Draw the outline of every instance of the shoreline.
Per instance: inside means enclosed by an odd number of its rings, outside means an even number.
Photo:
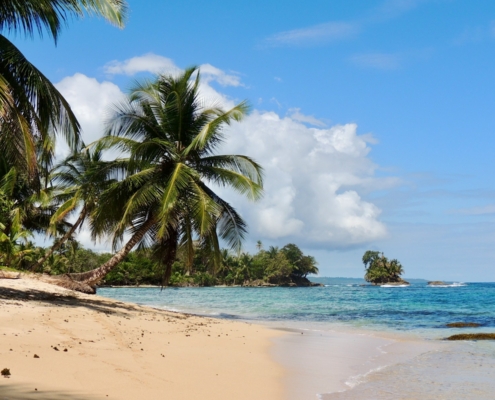
[[[285,335],[273,339],[275,346],[271,349],[273,357],[285,367],[287,372],[284,378],[284,384],[287,400],[318,399],[325,399],[337,393],[350,392],[364,382],[376,371],[411,360],[425,353],[438,350],[444,344],[436,342],[430,342],[423,339],[396,335],[392,335],[388,332],[379,332],[343,330],[305,330],[294,328],[283,328]]]
[[[164,397],[176,399],[250,399],[254,398],[283,399],[282,377],[286,371],[270,357],[271,340],[283,333],[245,322],[214,319],[150,308],[93,295],[85,295],[32,279],[23,278],[15,280],[0,280],[0,369],[9,368],[12,376],[8,379],[0,378],[0,398],[19,399],[63,399],[68,398],[80,400],[121,399],[159,399]]]
[[[86,295],[24,277],[16,280],[0,280],[0,369],[11,368],[11,379],[0,378],[0,399],[19,400],[29,399],[56,400],[68,398],[77,400],[128,399],[194,398],[211,399],[249,399],[253,398],[299,400],[366,399],[371,390],[380,399],[394,399],[398,397],[379,397],[390,388],[398,391],[397,382],[404,386],[410,385],[409,374],[414,371],[416,378],[408,390],[417,393],[417,398],[427,398],[418,385],[427,388],[430,371],[443,371],[444,387],[449,388],[451,376],[465,370],[469,374],[475,373],[490,382],[495,370],[495,354],[486,360],[482,351],[474,357],[470,355],[476,345],[428,340],[413,334],[363,329],[337,324],[260,321],[232,319],[216,316],[212,317],[125,302],[96,295]],[[481,376],[476,366],[482,362],[491,366]],[[487,382],[482,390],[491,394],[494,385]],[[495,347],[490,344],[481,344],[492,351]],[[470,391],[464,398],[491,398],[487,397],[470,397]]]

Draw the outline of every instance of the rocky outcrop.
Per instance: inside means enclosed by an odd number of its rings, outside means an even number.
[[[307,278],[303,277],[292,277],[291,280],[287,279],[282,282],[275,283],[271,282],[266,282],[262,280],[245,281],[242,286],[247,287],[313,287],[324,286],[323,284],[311,282]]]
[[[480,327],[481,325],[481,324],[469,322],[453,322],[455,323],[450,323],[446,324],[446,327],[453,328],[457,328],[474,327]]]
[[[447,285],[447,283],[442,281],[429,281],[427,284],[430,286],[440,286]]]
[[[252,281],[245,281],[242,286],[247,287],[275,287],[280,285],[264,282],[266,281],[260,280],[256,280]]]
[[[393,286],[397,286],[410,285],[410,283],[404,280],[400,280],[400,281],[391,282],[379,283],[372,283],[372,285],[376,285],[381,286],[386,285]]]
[[[308,278],[304,277],[296,277],[294,276],[293,275],[292,280],[295,285],[295,286],[302,287],[317,287],[324,286],[323,284],[319,283],[311,282]]]
[[[495,340],[495,333],[475,333],[471,334],[461,334],[453,335],[445,339],[448,340]]]

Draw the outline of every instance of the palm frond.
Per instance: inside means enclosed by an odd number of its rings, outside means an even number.
[[[45,30],[56,41],[63,26],[69,18],[83,17],[85,11],[89,14],[102,16],[110,22],[122,28],[126,19],[127,9],[127,3],[121,0],[25,0],[21,1],[4,1],[0,2],[0,31],[21,32],[29,36],[33,36],[35,32],[42,36]]]
[[[220,128],[225,125],[229,125],[233,121],[240,121],[249,110],[248,102],[241,102],[230,110],[226,112],[220,113],[212,120],[206,124],[198,135],[194,139],[185,151],[185,155],[193,151],[199,151],[211,147],[211,141],[217,142],[222,140]]]

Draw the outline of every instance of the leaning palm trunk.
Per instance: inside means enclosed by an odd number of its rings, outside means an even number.
[[[87,213],[85,206],[80,214],[78,219],[73,225],[69,231],[58,241],[54,243],[50,250],[46,252],[44,256],[37,261],[31,268],[31,271],[36,271],[47,259],[67,241],[73,234],[80,225],[81,225],[85,218]]]
[[[146,233],[152,226],[155,222],[154,218],[150,217],[133,235],[123,248],[119,251],[108,261],[97,268],[86,272],[73,274],[65,274],[74,281],[81,282],[91,286],[95,285],[120,263],[128,254],[137,243],[139,243]]]
[[[165,248],[164,267],[164,274],[162,284],[162,286],[168,286],[171,278],[173,264],[176,260],[178,235],[177,231],[173,230],[169,235],[168,239],[164,243]]]

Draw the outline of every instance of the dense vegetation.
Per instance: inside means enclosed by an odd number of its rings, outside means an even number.
[[[365,267],[365,280],[373,284],[398,283],[406,282],[400,277],[404,272],[403,268],[399,261],[395,259],[390,260],[381,253],[377,251],[373,251],[367,250],[363,256],[362,260]]]
[[[191,266],[187,262],[186,252],[179,252],[172,266],[172,272],[169,284],[173,286],[200,286],[225,285],[266,286],[271,285],[298,286],[306,286],[310,284],[306,277],[310,274],[319,273],[314,258],[305,254],[294,244],[288,244],[282,248],[272,247],[264,251],[260,245],[257,254],[242,253],[237,255],[226,249],[221,250],[221,266],[218,270],[215,266],[212,254],[203,250],[196,251]],[[162,285],[165,271],[161,258],[150,248],[130,252],[102,281],[102,285]],[[97,253],[81,247],[77,241],[69,240],[50,255],[44,263],[43,272],[57,275],[91,270],[103,264],[112,258],[111,253]],[[21,270],[29,267],[29,260],[33,260],[45,253],[46,249],[29,244],[24,246],[24,254],[13,257],[10,266]],[[25,262],[18,263],[19,259]]]

